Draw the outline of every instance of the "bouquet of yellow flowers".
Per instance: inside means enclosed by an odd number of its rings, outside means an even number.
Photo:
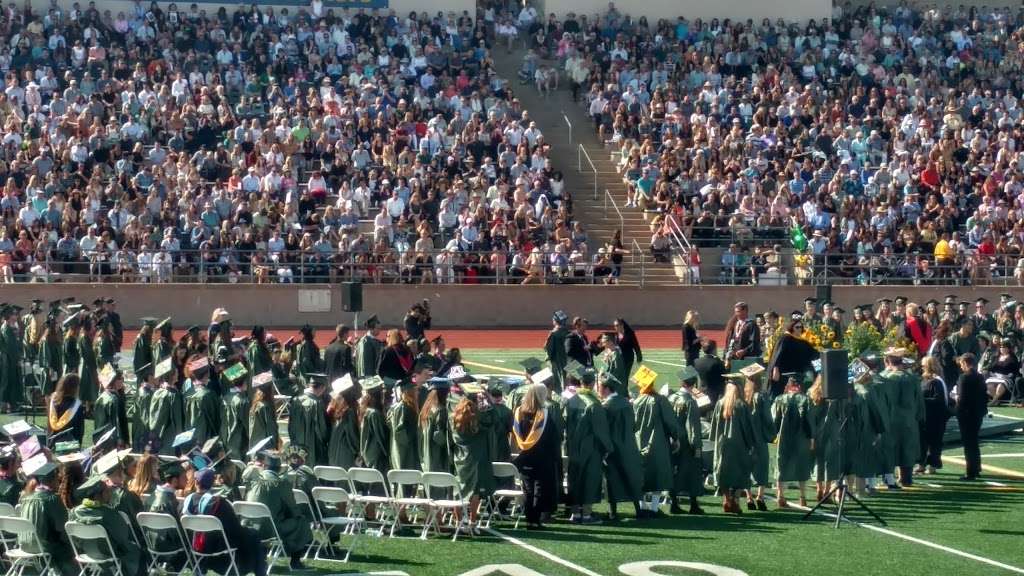
[[[907,358],[916,358],[918,352],[917,347],[914,341],[906,336],[903,325],[894,325],[887,330],[882,338],[882,350],[890,348],[901,348],[905,350]]]
[[[823,323],[819,323],[808,327],[803,334],[803,338],[818,350],[837,349],[841,348],[841,344],[836,339],[836,333],[831,327]]]
[[[849,358],[856,358],[868,353],[877,353],[882,351],[883,347],[883,336],[874,324],[865,322],[856,322],[849,325],[845,331],[844,342],[849,352]]]
[[[780,316],[775,326],[770,332],[765,339],[763,348],[764,348],[763,358],[767,360],[773,357],[774,350],[785,331],[783,320]]]

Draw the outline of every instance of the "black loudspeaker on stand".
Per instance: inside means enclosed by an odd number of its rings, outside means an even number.
[[[846,349],[822,350],[821,357],[821,372],[823,393],[825,398],[831,400],[848,400],[850,396],[851,386],[848,379],[848,355]]]
[[[356,282],[345,282],[341,284],[342,310],[346,312],[361,312],[363,309],[363,296],[362,283]]]

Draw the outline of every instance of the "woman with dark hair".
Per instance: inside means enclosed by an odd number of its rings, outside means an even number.
[[[453,367],[462,366],[462,362],[461,349],[457,348],[452,348],[444,355],[444,359],[436,373],[441,376],[446,376]]]
[[[449,429],[447,402],[449,387],[447,380],[440,379],[428,384],[429,392],[420,410],[419,419],[419,425],[422,432],[421,437],[420,455],[422,471],[452,473],[451,450],[451,440]]]
[[[268,448],[274,449],[279,446],[279,435],[276,417],[275,401],[271,385],[274,380],[268,380],[256,387],[248,418],[249,440],[249,449],[265,438],[272,438]]]
[[[54,391],[62,371],[63,360],[60,329],[55,318],[50,316],[47,320],[39,347],[39,364],[43,371],[42,391],[47,403],[49,397]]]
[[[300,329],[300,333],[302,338],[296,349],[295,363],[293,369],[295,373],[303,383],[309,384],[309,374],[320,373],[322,370],[322,364],[319,347],[315,342],[315,332],[311,326],[307,324]]]
[[[364,467],[376,469],[386,476],[389,466],[389,438],[388,429],[385,418],[384,391],[383,381],[379,378],[372,378],[364,384],[364,393],[359,405],[360,453],[362,457]]]
[[[397,381],[407,378],[411,373],[415,357],[407,346],[400,330],[393,329],[388,332],[386,339],[386,347],[382,355],[378,371],[379,376]]]
[[[953,345],[948,339],[953,330],[952,323],[948,320],[941,320],[935,329],[934,333],[934,337],[928,352],[928,356],[935,356],[938,360],[941,371],[941,376],[944,383],[955,383],[959,375],[959,369],[956,358],[956,351]]]
[[[82,403],[78,397],[80,381],[79,376],[75,374],[65,374],[58,382],[50,400],[47,422],[48,426],[48,444],[52,449],[57,441],[76,441],[81,444],[84,436],[85,418],[85,410]]]
[[[358,397],[359,389],[354,384],[332,398],[327,409],[327,419],[331,429],[328,447],[328,465],[340,467],[346,469],[356,466],[360,455],[360,436],[358,420],[359,402]]]
[[[272,355],[269,347],[266,341],[266,331],[263,326],[257,325],[251,330],[251,341],[246,352],[246,358],[249,364],[250,375],[254,376],[271,370],[273,363]]]
[[[793,373],[797,374],[797,380],[803,380],[803,374],[813,369],[812,362],[820,356],[816,349],[803,337],[804,325],[802,318],[797,318],[790,321],[785,332],[779,339],[776,344],[768,364],[770,392],[772,398],[782,394],[786,379],[784,375]]]
[[[541,523],[542,515],[556,505],[559,492],[558,479],[558,463],[560,459],[560,446],[556,426],[549,424],[547,405],[548,390],[544,384],[534,384],[529,386],[521,405],[515,409],[513,416],[513,439],[520,452],[513,462],[521,474],[525,496],[524,506],[528,530],[544,529]]]
[[[618,343],[627,375],[631,374],[634,363],[640,363],[644,360],[641,348],[635,332],[627,322],[621,318],[616,318],[613,325],[616,332]]]

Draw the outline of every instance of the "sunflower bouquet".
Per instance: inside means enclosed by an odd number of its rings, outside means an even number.
[[[851,358],[861,357],[861,355],[881,352],[883,348],[883,335],[874,324],[866,322],[855,322],[848,326],[845,332],[844,341],[849,352]]]
[[[906,357],[911,358],[916,358],[918,352],[917,347],[914,341],[906,336],[903,325],[894,325],[887,330],[883,336],[882,341],[882,349],[895,348],[903,348],[906,352]]]
[[[802,337],[811,344],[816,349],[820,351],[830,349],[837,349],[841,348],[841,344],[836,338],[837,335],[834,330],[826,324],[822,323],[818,323],[807,327]]]
[[[772,358],[775,349],[782,336],[785,332],[783,318],[779,317],[773,329],[769,330],[769,332],[763,343],[764,354],[763,356],[766,360]]]

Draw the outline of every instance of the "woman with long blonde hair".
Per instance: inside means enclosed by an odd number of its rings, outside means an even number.
[[[549,425],[549,418],[547,407],[548,390],[544,384],[534,384],[529,386],[520,406],[514,410],[512,437],[519,451],[513,462],[521,474],[525,499],[524,506],[528,530],[544,529],[541,521],[544,513],[552,509],[556,503],[559,492],[558,479],[558,464],[561,456],[556,424]]]
[[[695,310],[688,310],[683,320],[682,333],[682,349],[686,365],[692,366],[699,356],[701,348],[701,341],[698,333],[700,316],[699,312]]]
[[[718,494],[723,498],[723,512],[741,514],[742,510],[736,501],[735,492],[739,490],[749,490],[751,483],[751,474],[753,466],[750,455],[756,440],[749,408],[744,401],[739,387],[734,383],[729,382],[726,386],[724,394],[716,405],[712,416],[710,438],[715,442],[713,471]]]
[[[496,487],[489,455],[490,447],[490,431],[493,411],[488,408],[494,403],[486,390],[482,390],[477,394],[465,395],[456,406],[451,423],[453,446],[453,458],[463,497],[469,497],[470,530],[474,533],[481,499],[490,497]],[[488,409],[481,410],[478,404],[478,395]]]
[[[140,498],[144,498],[145,495],[152,494],[154,489],[159,483],[159,476],[158,474],[160,462],[157,456],[148,453],[141,456],[136,464],[135,476],[128,482],[128,490],[136,495]]]

